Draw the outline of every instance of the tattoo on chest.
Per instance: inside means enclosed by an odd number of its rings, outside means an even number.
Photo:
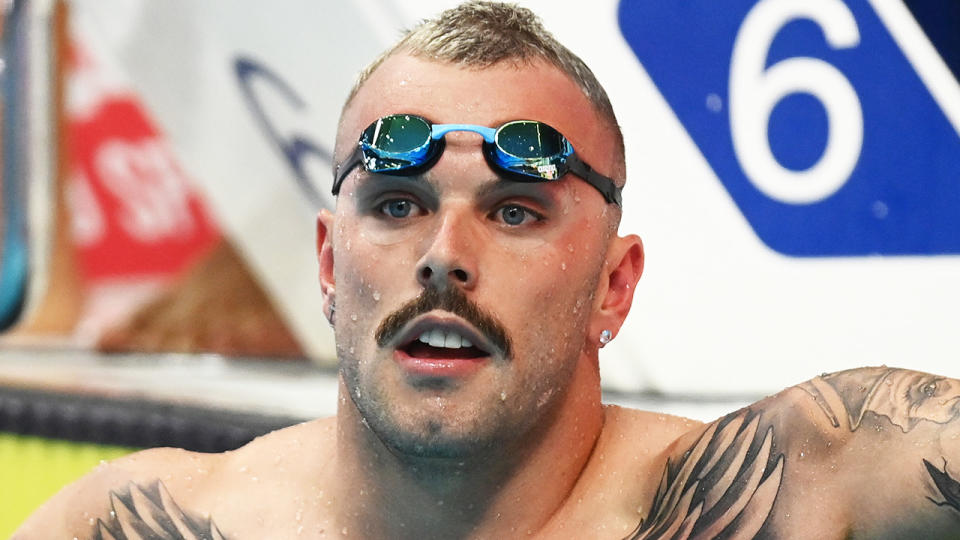
[[[703,540],[717,538],[755,538],[767,520],[780,489],[785,456],[773,452],[774,427],[759,429],[759,416],[745,409],[711,425],[691,448],[676,462],[668,460],[649,515],[628,538],[632,540],[675,539]]]
[[[141,486],[131,482],[125,491],[112,491],[110,495],[111,507],[110,516],[106,521],[98,519],[92,537],[96,540],[226,540],[211,519],[193,517],[186,515],[173,500],[163,483],[158,481],[150,486]]]

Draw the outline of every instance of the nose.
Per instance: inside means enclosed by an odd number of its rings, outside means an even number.
[[[425,288],[434,288],[440,291],[447,287],[459,287],[465,290],[472,290],[476,285],[478,277],[474,243],[471,239],[477,236],[471,232],[466,219],[458,216],[451,210],[443,219],[439,228],[432,238],[426,239],[429,243],[416,268],[418,282]]]

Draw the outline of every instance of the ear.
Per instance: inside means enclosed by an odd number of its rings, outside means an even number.
[[[613,239],[606,258],[604,274],[598,284],[597,308],[591,322],[588,339],[599,345],[599,338],[602,330],[609,330],[615,337],[630,310],[636,285],[642,275],[644,263],[644,254],[642,240],[636,234],[623,237],[617,237]]]
[[[317,216],[317,251],[319,271],[319,279],[323,301],[323,312],[332,325],[334,316],[335,294],[334,259],[333,245],[334,217],[328,209],[322,209]]]

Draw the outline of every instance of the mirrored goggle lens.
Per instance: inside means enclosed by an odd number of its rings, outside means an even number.
[[[515,121],[504,125],[497,131],[495,155],[490,155],[497,166],[517,174],[517,181],[527,177],[530,181],[554,180],[563,176],[567,171],[566,159],[572,152],[572,148],[567,140],[557,131],[548,125],[533,121]]]
[[[527,121],[516,121],[505,124],[497,131],[496,143],[502,151],[514,157],[525,159],[553,158],[563,156],[566,149],[566,139],[557,131],[548,125],[539,122]]]
[[[369,172],[391,173],[391,171],[399,172],[418,167],[429,161],[431,148],[431,126],[425,119],[412,115],[391,115],[377,120],[362,132],[360,142],[364,165]]]
[[[363,131],[360,141],[378,152],[390,154],[405,154],[417,151],[429,143],[431,134],[431,127],[424,119],[410,115],[395,115],[382,118],[376,121]]]

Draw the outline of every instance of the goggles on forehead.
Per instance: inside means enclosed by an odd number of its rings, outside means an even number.
[[[356,150],[336,169],[332,192],[336,196],[344,179],[358,165],[362,164],[368,172],[399,176],[411,176],[424,172],[434,165],[442,153],[445,145],[444,134],[453,131],[470,131],[483,135],[483,154],[493,169],[518,182],[544,182],[558,180],[569,172],[581,178],[599,191],[607,202],[621,206],[621,188],[617,187],[613,180],[596,172],[577,156],[570,142],[554,128],[540,121],[518,120],[509,122],[496,129],[472,124],[433,124],[424,118],[410,114],[395,114],[378,119],[362,132]]]

